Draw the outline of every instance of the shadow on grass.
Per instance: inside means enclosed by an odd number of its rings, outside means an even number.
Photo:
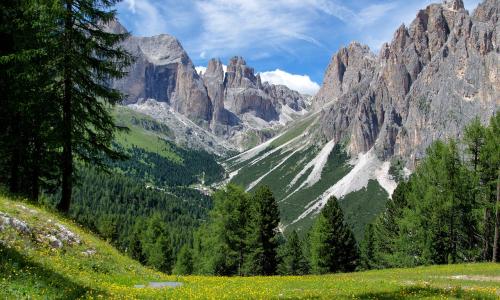
[[[393,292],[382,292],[366,293],[356,296],[360,299],[379,299],[383,300],[402,299],[440,298],[463,299],[497,299],[495,296],[474,291],[469,291],[458,288],[459,289],[442,289],[433,287],[415,286],[405,287]]]
[[[75,299],[87,296],[97,295],[102,293],[96,290],[81,285],[72,281],[64,275],[57,273],[31,260],[14,249],[6,247],[0,243],[0,288],[4,296],[16,298],[31,298],[31,293],[35,293],[41,296],[43,294],[53,299]]]

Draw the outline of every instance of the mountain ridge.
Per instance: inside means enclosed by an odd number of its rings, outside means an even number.
[[[129,74],[124,78],[112,81],[111,85],[126,94],[123,104],[136,108],[142,104],[152,100],[168,104],[168,108],[186,117],[198,126],[227,141],[235,148],[242,150],[248,148],[247,144],[254,145],[268,139],[287,123],[306,113],[307,102],[305,96],[282,85],[274,85],[266,82],[262,83],[261,79],[242,57],[236,56],[230,59],[225,72],[219,59],[211,59],[204,74],[198,73],[188,55],[176,37],[166,34],[149,37],[139,37],[131,35],[122,43],[122,47],[134,55],[137,59],[128,70]],[[119,33],[127,31],[116,19],[107,25],[107,30]]]
[[[331,196],[337,197],[348,215],[354,216],[348,222],[354,227],[358,238],[362,237],[363,226],[378,214],[397,184],[395,178],[408,176],[433,140],[461,137],[463,128],[477,116],[484,124],[497,111],[500,104],[499,44],[498,0],[486,0],[470,15],[464,8],[462,1],[456,0],[430,5],[419,11],[409,27],[403,25],[397,29],[391,42],[384,45],[377,56],[366,46],[353,42],[333,55],[331,62],[325,73],[324,83],[312,103],[314,113],[309,115],[309,125],[305,126],[292,126],[274,139],[224,162],[232,176],[231,180],[250,190],[262,184],[269,185],[277,197],[283,217],[283,228],[306,229]],[[355,202],[363,198],[363,205],[350,205],[346,201]],[[293,138],[276,142],[287,134]]]

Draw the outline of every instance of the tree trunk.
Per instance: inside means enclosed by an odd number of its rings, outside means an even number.
[[[73,161],[72,144],[72,80],[70,72],[71,72],[71,59],[70,55],[72,50],[71,33],[73,26],[72,1],[68,0],[66,4],[65,31],[64,36],[64,47],[63,51],[65,51],[64,58],[64,84],[63,107],[63,118],[62,127],[63,132],[62,136],[63,140],[63,149],[61,165],[62,171],[62,191],[61,200],[57,207],[61,212],[68,213],[71,201],[72,189]]]
[[[497,263],[498,259],[499,252],[498,250],[499,246],[500,232],[500,169],[499,171],[499,175],[497,181],[497,190],[496,201],[495,226],[494,241],[493,248],[492,261]]]

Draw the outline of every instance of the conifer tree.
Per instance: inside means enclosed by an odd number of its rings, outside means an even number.
[[[120,47],[119,43],[129,35],[106,32],[104,26],[115,19],[116,11],[112,9],[118,0],[61,0],[57,14],[56,26],[61,25],[54,30],[55,38],[61,43],[57,44],[59,51],[54,54],[53,60],[59,72],[54,77],[58,98],[56,99],[62,110],[62,119],[60,124],[62,151],[61,163],[62,177],[62,185],[61,200],[57,207],[61,212],[68,212],[70,205],[72,193],[75,158],[91,163],[97,166],[103,166],[102,161],[103,155],[112,158],[121,158],[120,154],[111,148],[114,132],[120,128],[115,125],[108,106],[118,103],[122,98],[121,93],[117,90],[110,88],[108,84],[110,79],[125,76],[124,68],[130,64],[131,58],[129,54]]]
[[[141,243],[143,251],[147,264],[165,273],[171,273],[173,264],[173,251],[170,236],[159,214],[155,214],[149,221]]]
[[[248,251],[247,245],[249,210],[249,201],[248,196],[243,189],[234,185],[231,184],[213,194],[214,203],[214,207],[210,214],[209,224],[205,227],[201,228],[198,236],[202,236],[201,244],[196,247],[200,249],[197,259],[202,273],[220,275],[242,275],[244,272],[244,264]]]
[[[487,258],[491,258],[492,261],[498,261],[500,254],[500,199],[500,114],[496,113],[490,120],[489,125],[486,129],[486,140],[480,156],[481,168],[481,172],[480,177],[484,187],[484,193],[485,205],[490,212],[484,221],[484,225],[489,230],[485,234],[485,240],[492,242],[491,253]]]
[[[277,254],[278,242],[277,244],[278,227],[280,220],[279,210],[275,199],[269,187],[265,186],[260,186],[253,196],[251,202],[252,208],[250,211],[250,219],[248,223],[248,232],[247,243],[248,255],[245,264],[245,273],[255,275],[272,275],[276,273],[278,263]]]
[[[374,228],[374,225],[370,223],[366,226],[364,238],[362,242],[360,247],[361,259],[360,258],[362,268],[368,270],[374,268],[375,254]]]
[[[289,236],[284,246],[283,260],[280,266],[280,272],[285,275],[303,275],[308,273],[308,264],[304,254],[303,246],[301,241],[295,229]]]
[[[176,264],[175,264],[173,272],[174,274],[183,275],[188,275],[193,274],[194,269],[193,258],[193,253],[191,248],[186,244],[181,247],[181,248],[177,256]]]
[[[350,272],[355,270],[359,262],[359,251],[352,231],[344,221],[343,213],[335,197],[331,197],[319,215],[312,229],[310,240],[311,261],[311,265],[313,273],[319,274],[341,272]]]

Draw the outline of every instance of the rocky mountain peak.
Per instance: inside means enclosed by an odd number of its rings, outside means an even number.
[[[382,46],[378,58],[374,58],[365,49],[358,47],[343,48],[333,55],[332,60],[326,71],[323,86],[313,101],[316,107],[321,108],[325,103],[333,101],[333,105],[323,109],[321,131],[328,140],[343,141],[348,140],[348,149],[353,154],[369,151],[372,147],[383,160],[396,155],[407,160],[408,166],[412,167],[415,159],[424,155],[426,147],[437,138],[457,137],[468,122],[477,115],[485,122],[500,106],[500,90],[498,74],[499,64],[498,56],[499,48],[497,39],[500,26],[498,19],[500,0],[486,0],[477,8],[471,17],[464,8],[463,1],[455,0],[431,5],[419,11],[409,28],[403,25],[397,29],[391,42]]]
[[[257,86],[257,79],[254,73],[255,73],[254,69],[248,66],[247,65],[245,60],[242,57],[236,56],[231,58],[227,67],[226,80],[226,86],[230,88],[237,87],[253,87]]]
[[[456,11],[460,10],[465,9],[464,4],[462,0],[444,0],[443,3],[444,7],[448,9]]]
[[[207,69],[203,75],[204,78],[214,78],[219,81],[223,83],[224,77],[224,73],[223,66],[222,62],[218,59],[212,58],[208,63]]]

